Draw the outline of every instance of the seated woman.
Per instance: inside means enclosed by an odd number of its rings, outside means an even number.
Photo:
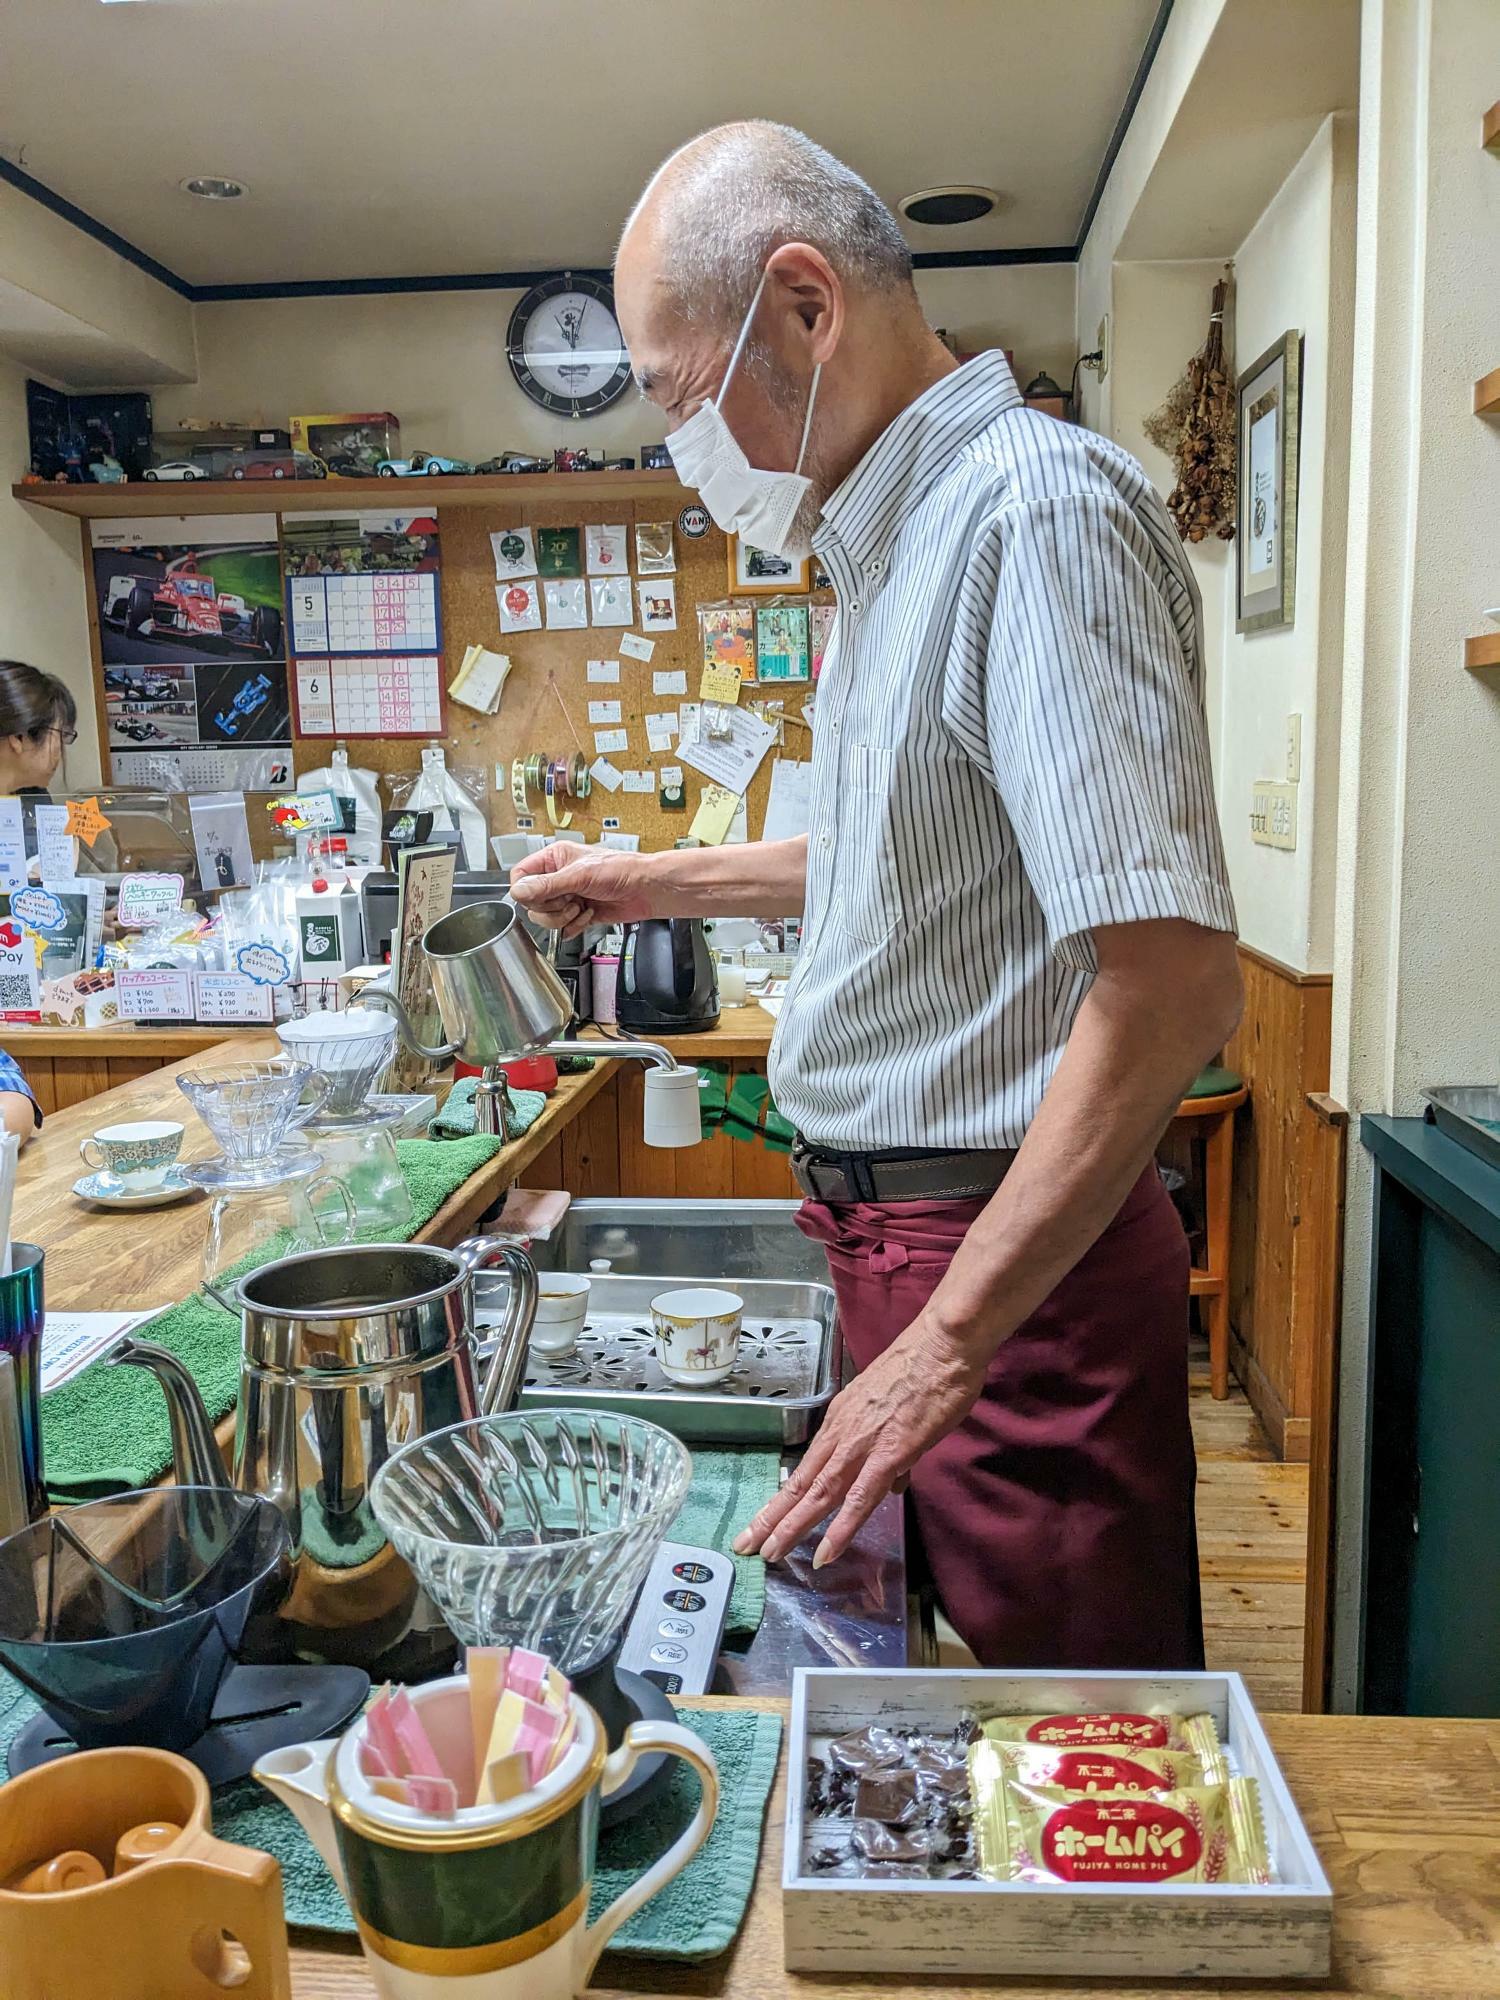
[[[42,1114],[22,1073],[11,1056],[0,1049],[0,1129],[15,1133],[23,1147],[43,1121]]]
[[[75,700],[63,682],[53,675],[19,661],[0,660],[0,794],[44,793],[59,766],[65,749],[77,740]]]

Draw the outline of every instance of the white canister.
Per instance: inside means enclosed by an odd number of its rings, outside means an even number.
[[[567,1273],[543,1272],[538,1274],[539,1293],[530,1344],[532,1353],[551,1359],[566,1357],[574,1352],[587,1319],[591,1287],[590,1278]]]
[[[744,1303],[739,1296],[726,1290],[700,1287],[679,1289],[656,1295],[651,1304],[657,1362],[667,1380],[677,1386],[696,1390],[714,1386],[729,1377],[737,1359]]]

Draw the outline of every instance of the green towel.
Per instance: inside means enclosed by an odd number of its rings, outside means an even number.
[[[721,1804],[709,1841],[688,1866],[621,1929],[610,1949],[631,1955],[695,1960],[712,1957],[727,1949],[741,1925],[754,1882],[767,1801],[774,1778],[781,1734],[780,1717],[760,1712],[683,1707],[679,1718],[713,1750],[720,1774]],[[219,1838],[272,1853],[280,1864],[288,1923],[349,1936],[355,1930],[344,1899],[296,1819],[256,1781],[247,1778],[215,1790],[212,1823]],[[656,1802],[631,1821],[601,1834],[590,1912],[591,1921],[673,1841],[689,1821],[700,1793],[696,1775],[676,1760],[673,1780]],[[37,1703],[12,1677],[0,1670],[0,1768],[13,1737],[37,1711]]]
[[[442,1109],[428,1125],[430,1139],[443,1140],[474,1135],[476,1119],[475,1100],[476,1078],[466,1076],[455,1083]],[[546,1104],[545,1093],[521,1089],[511,1091],[511,1103],[505,1118],[506,1139],[511,1142],[520,1137],[541,1116]]]
[[[679,1715],[712,1749],[720,1771],[720,1808],[709,1840],[687,1868],[622,1927],[610,1949],[637,1956],[700,1960],[727,1950],[743,1920],[757,1866],[767,1799],[773,1782],[781,1734],[781,1718],[763,1712],[684,1708]],[[294,1817],[251,1778],[215,1793],[212,1824],[220,1839],[272,1853],[281,1865],[287,1922],[305,1928],[350,1936],[355,1928],[343,1897]],[[592,1921],[671,1844],[690,1820],[700,1794],[697,1776],[678,1760],[672,1780],[657,1801],[637,1817],[600,1835],[590,1912]]]
[[[49,1494],[57,1502],[76,1502],[147,1485],[169,1467],[172,1456],[166,1401],[159,1386],[145,1370],[94,1363],[42,1399],[43,1456]],[[239,1381],[240,1330],[238,1319],[199,1292],[136,1330],[136,1337],[163,1344],[183,1361],[198,1384],[211,1420],[216,1422],[234,1407]],[[500,1149],[499,1139],[484,1135],[454,1142],[397,1141],[397,1157],[412,1200],[415,1230],[424,1226],[459,1187]],[[273,1243],[262,1262],[279,1254]]]
[[[732,1556],[736,1574],[724,1636],[746,1646],[759,1628],[765,1609],[765,1563],[760,1557],[733,1555],[729,1544],[778,1491],[781,1454],[774,1449],[694,1449],[692,1486],[668,1534],[668,1539],[714,1549]]]

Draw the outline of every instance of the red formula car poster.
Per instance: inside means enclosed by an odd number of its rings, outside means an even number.
[[[191,791],[274,788],[286,782],[291,770],[291,720],[281,573],[274,515],[239,518],[183,517],[175,520],[99,521],[92,528],[93,561],[113,780],[117,784],[139,784]]]

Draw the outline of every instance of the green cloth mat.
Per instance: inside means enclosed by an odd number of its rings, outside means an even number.
[[[742,1923],[753,1883],[781,1734],[780,1717],[765,1712],[682,1708],[680,1716],[713,1750],[720,1774],[721,1804],[710,1839],[692,1862],[621,1929],[610,1949],[629,1954],[689,1960],[710,1958],[726,1950]],[[280,1863],[287,1922],[312,1929],[353,1935],[354,1926],[343,1897],[295,1818],[256,1781],[247,1778],[214,1792],[213,1827],[221,1839],[271,1852]],[[633,1820],[601,1835],[590,1913],[592,1920],[675,1839],[691,1819],[699,1794],[697,1777],[676,1759],[673,1778],[659,1800]],[[0,1670],[0,1766],[12,1739],[38,1709],[34,1699],[12,1677]]]
[[[42,1399],[43,1454],[48,1490],[54,1501],[75,1502],[148,1485],[170,1466],[172,1454],[166,1401],[159,1386],[145,1370],[94,1363]],[[199,1292],[136,1329],[136,1337],[163,1344],[183,1361],[198,1384],[211,1420],[216,1422],[234,1407],[239,1381],[240,1333],[239,1319]],[[421,1229],[465,1182],[499,1150],[501,1142],[491,1135],[454,1141],[397,1141],[397,1155],[414,1208],[414,1229]],[[278,1254],[272,1245],[263,1262]]]
[[[477,1078],[465,1077],[455,1083],[442,1109],[429,1124],[429,1136],[435,1140],[444,1140],[474,1135],[476,1119],[475,1098]],[[506,1140],[512,1141],[520,1137],[541,1116],[546,1104],[546,1096],[541,1091],[511,1090],[511,1104],[505,1118]]]
[[[667,1535],[667,1539],[713,1549],[731,1556],[736,1572],[724,1637],[747,1645],[758,1629],[765,1611],[765,1563],[760,1557],[733,1555],[729,1544],[774,1495],[779,1486],[780,1454],[776,1449],[693,1449],[693,1484]]]

